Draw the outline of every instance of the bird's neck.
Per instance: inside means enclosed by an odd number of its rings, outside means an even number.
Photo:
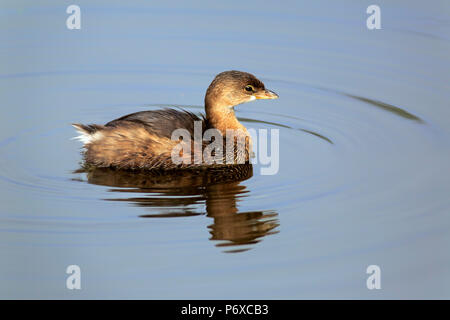
[[[244,143],[246,153],[241,154],[242,159],[239,161],[249,161],[250,157],[252,157],[252,139],[250,134],[247,130],[238,120],[235,115],[233,107],[224,106],[220,107],[216,105],[212,107],[206,104],[206,118],[209,124],[209,126],[218,130],[219,130],[223,137],[227,138],[227,144],[230,137],[235,144],[242,145]]]
[[[236,130],[234,131],[242,130],[245,134],[249,134],[248,133],[245,127],[240,123],[236,117],[233,107],[227,106],[226,105],[222,106],[215,105],[211,106],[207,104],[205,108],[206,110],[206,117],[211,127],[218,129],[224,137],[227,130]]]

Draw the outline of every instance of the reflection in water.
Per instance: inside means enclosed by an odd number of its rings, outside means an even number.
[[[183,217],[204,214],[204,210],[198,211],[192,206],[206,203],[206,215],[214,220],[209,227],[211,236],[210,240],[222,240],[217,246],[222,247],[240,247],[231,249],[224,252],[239,252],[249,250],[249,245],[257,243],[266,235],[277,233],[276,228],[279,224],[276,211],[259,211],[239,212],[238,207],[239,198],[243,198],[249,192],[241,182],[251,177],[253,173],[252,165],[240,165],[224,170],[215,169],[211,170],[180,171],[169,174],[165,173],[137,171],[128,171],[109,169],[94,169],[86,171],[80,170],[76,172],[86,172],[88,182],[92,184],[116,187],[110,191],[140,194],[136,197],[104,199],[108,201],[125,201],[144,208],[157,209],[159,213],[139,215],[143,218],[160,218]]]

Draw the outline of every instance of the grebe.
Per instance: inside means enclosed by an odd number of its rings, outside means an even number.
[[[130,114],[109,122],[105,125],[91,124],[87,125],[79,124],[72,124],[80,134],[77,138],[84,143],[84,153],[85,167],[106,167],[121,169],[195,169],[227,165],[231,165],[248,163],[251,152],[251,139],[248,132],[235,116],[234,107],[240,104],[258,99],[274,99],[279,98],[277,94],[265,88],[264,84],[253,75],[249,73],[234,70],[220,73],[214,79],[206,91],[205,100],[206,117],[200,118],[192,113],[184,110],[167,109],[151,111],[144,111]],[[197,149],[203,157],[203,152],[210,142],[215,140],[205,141],[196,139],[196,127],[201,129],[201,135],[209,129],[215,129],[222,138],[224,149],[217,154],[223,157],[223,161],[218,164],[212,162],[208,159],[200,157],[200,162],[194,155]],[[172,134],[177,129],[184,129],[192,139],[172,140]],[[230,132],[236,134],[231,138],[234,142],[233,148],[226,147],[226,139]],[[174,149],[181,158],[182,162],[173,160]],[[211,152],[212,158],[216,152]],[[182,146],[180,150],[174,148]],[[238,148],[244,144],[243,148]]]

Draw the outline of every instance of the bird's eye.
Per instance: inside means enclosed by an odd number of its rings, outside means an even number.
[[[250,85],[246,85],[248,86],[245,86],[245,90],[249,92],[253,92],[254,91],[254,87]]]

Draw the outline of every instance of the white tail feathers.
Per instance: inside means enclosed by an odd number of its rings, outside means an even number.
[[[99,131],[95,131],[95,130],[88,131],[86,126],[79,124],[72,124],[72,125],[77,131],[80,135],[72,138],[72,140],[78,140],[85,144],[85,145],[97,140],[101,138],[103,134]]]

